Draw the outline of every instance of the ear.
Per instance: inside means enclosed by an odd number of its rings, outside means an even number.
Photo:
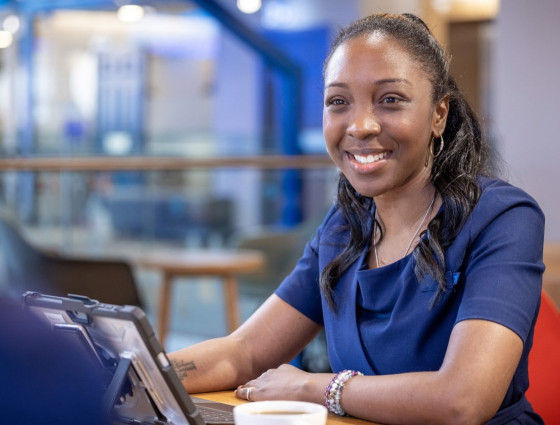
[[[447,117],[449,109],[449,94],[436,103],[433,113],[432,124],[432,133],[435,138],[440,137],[443,133],[445,129]]]

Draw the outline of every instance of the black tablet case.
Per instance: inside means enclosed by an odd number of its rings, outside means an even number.
[[[103,407],[114,423],[121,424],[174,425],[207,425],[196,405],[184,388],[155,335],[152,327],[142,309],[136,306],[104,304],[83,296],[71,295],[67,298],[42,294],[35,292],[26,292],[23,296],[24,305],[47,321],[56,329],[74,334],[76,339],[87,348],[94,361],[99,362],[108,376],[106,389],[103,396]]]

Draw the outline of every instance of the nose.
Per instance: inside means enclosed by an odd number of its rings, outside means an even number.
[[[355,111],[347,128],[347,133],[348,135],[357,139],[364,140],[376,135],[381,131],[380,123],[374,114],[366,109],[360,108]]]

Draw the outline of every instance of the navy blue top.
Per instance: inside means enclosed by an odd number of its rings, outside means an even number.
[[[528,357],[541,295],[543,264],[544,216],[535,200],[521,190],[500,180],[481,178],[480,182],[482,189],[481,197],[454,242],[445,250],[446,268],[446,290],[437,303],[431,304],[438,284],[429,278],[419,282],[414,273],[415,258],[412,254],[392,264],[376,269],[366,269],[369,246],[365,248],[360,258],[348,268],[334,288],[335,313],[327,305],[318,285],[320,271],[338,255],[349,241],[346,222],[337,203],[332,207],[293,271],[276,290],[276,294],[306,316],[325,327],[330,364],[334,372],[346,369],[357,370],[370,375],[439,370],[442,363],[453,326],[464,319],[482,319],[497,322],[513,330],[525,343],[520,362],[499,412],[490,423],[506,423],[514,419],[519,423],[543,423],[533,412],[524,395],[528,385]]]

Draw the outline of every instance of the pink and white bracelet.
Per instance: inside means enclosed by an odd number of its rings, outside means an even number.
[[[343,370],[334,376],[327,388],[325,392],[325,404],[328,410],[332,413],[342,416],[346,415],[340,404],[341,397],[343,388],[347,381],[354,377],[360,375],[364,375],[360,372],[351,370]]]

